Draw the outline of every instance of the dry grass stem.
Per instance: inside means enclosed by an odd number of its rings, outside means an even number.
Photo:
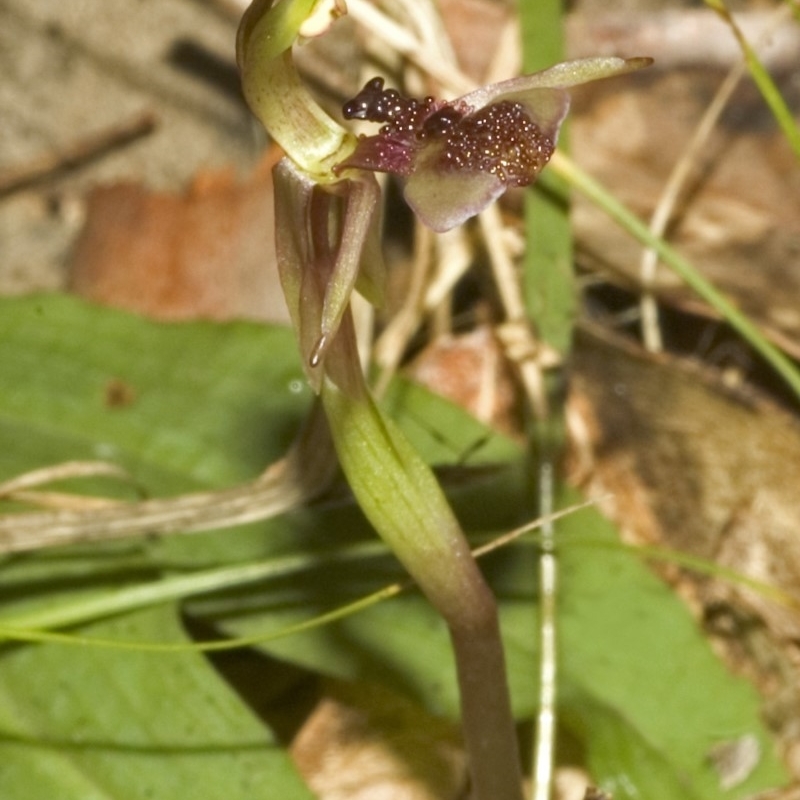
[[[132,482],[132,477],[124,468],[111,463],[100,461],[71,461],[33,470],[0,483],[0,499],[9,499],[19,492],[36,488],[59,481],[77,478],[94,477],[109,477]]]
[[[508,358],[518,372],[527,400],[537,419],[547,419],[547,402],[544,388],[543,369],[556,367],[559,362],[557,354],[546,350],[536,340],[529,325],[517,269],[509,251],[509,246],[513,246],[513,240],[504,235],[504,228],[499,210],[494,204],[480,214],[479,219],[483,236],[489,255],[495,285],[499,294],[506,321],[498,328],[498,336]]]
[[[389,383],[407,348],[409,342],[421,324],[425,296],[432,264],[433,232],[423,226],[417,225],[414,247],[414,255],[410,272],[410,279],[401,308],[394,315],[387,325],[374,347],[374,358],[382,370],[374,390],[377,397],[384,395]]]
[[[656,237],[663,237],[688,181],[701,158],[703,149],[719,118],[746,70],[743,60],[732,67],[697,126],[681,157],[668,177],[650,221],[650,230]],[[653,292],[659,259],[655,249],[648,248],[643,251],[640,267],[642,294],[640,305],[642,337],[645,347],[652,352],[662,352],[663,346],[656,298]]]
[[[435,239],[436,256],[433,275],[427,288],[425,299],[425,309],[430,310],[438,308],[444,303],[457,283],[465,274],[473,262],[474,258],[474,249],[470,242],[467,234],[463,228],[459,227],[442,234],[438,234]]]
[[[420,40],[406,28],[378,10],[366,0],[348,0],[348,14],[395,52],[404,56],[448,90],[455,94],[462,94],[474,88],[474,84],[454,66],[430,51]]]
[[[112,541],[135,536],[161,534],[186,534],[225,528],[268,519],[296,507],[318,495],[328,486],[335,472],[336,462],[324,417],[315,409],[287,455],[252,482],[227,490],[188,494],[174,498],[115,504],[99,508],[63,508],[57,511],[19,513],[0,516],[0,554],[28,551],[67,544]]]

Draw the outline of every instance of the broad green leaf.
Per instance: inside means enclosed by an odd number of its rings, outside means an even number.
[[[758,694],[746,681],[733,677],[714,655],[685,607],[636,555],[618,546],[612,528],[595,512],[585,511],[567,519],[560,532],[562,576],[560,617],[562,662],[560,693],[564,724],[581,743],[593,775],[618,798],[655,800],[745,798],[762,789],[782,785],[787,777],[760,718]],[[457,716],[458,702],[446,629],[419,596],[408,596],[368,610],[330,628],[269,643],[270,652],[352,680],[381,678],[410,694],[438,713]],[[521,547],[489,556],[486,567],[500,595],[512,692],[517,714],[525,718],[534,712],[537,617],[530,584],[533,548]],[[747,782],[724,792],[709,760],[713,746],[753,735],[760,745],[761,759]],[[358,573],[358,590],[366,593],[392,578],[378,561],[343,571],[334,568],[319,577],[334,594]],[[302,607],[285,607],[271,611],[271,624],[298,622],[306,612]],[[270,623],[253,617],[227,620],[234,631],[251,633]]]
[[[390,385],[382,404],[402,428],[404,432],[427,461],[435,465],[467,466],[510,462],[518,457],[520,452],[518,445],[497,432],[491,431],[448,401],[431,393],[419,385],[398,377]]]
[[[0,796],[5,800],[27,800],[50,797],[65,800],[174,800],[193,796],[205,800],[298,800],[311,797],[282,749],[259,720],[220,679],[206,660],[194,652],[165,657],[141,652],[52,645],[7,647],[0,654]],[[177,641],[185,638],[173,609],[163,607],[88,627],[84,633],[121,639]]]
[[[254,326],[197,324],[160,326],[63,297],[37,297],[0,301],[0,474],[5,478],[66,459],[99,458],[122,463],[150,496],[231,484],[252,476],[284,451],[307,402],[289,331],[260,329],[254,339]],[[310,797],[281,746],[199,654],[166,655],[51,645],[6,645],[0,649],[0,795],[4,798],[58,797],[67,800],[197,797],[278,800]],[[126,542],[15,557],[0,563],[0,613],[60,605],[75,597],[101,596],[119,587],[158,578],[162,563],[176,563],[183,553],[169,543]],[[145,641],[186,641],[171,605],[78,630],[85,635]],[[117,491],[134,500],[133,488],[106,481],[100,486],[81,483],[81,489]],[[130,401],[118,406],[111,402],[114,386],[124,385]],[[265,529],[246,532],[263,540]],[[210,544],[214,536],[195,539]]]
[[[0,301],[0,476],[9,476],[27,468],[49,464],[59,458],[96,458],[116,461],[134,472],[154,497],[189,488],[229,485],[253,476],[285,451],[310,399],[288,330],[235,322],[223,327],[204,323],[154,325],[132,315],[91,306],[67,297],[38,296]],[[130,398],[117,405],[113,398],[115,387],[124,387]]]
[[[284,451],[308,402],[290,332],[250,325],[158,325],[59,296],[0,301],[0,470],[3,478],[65,458],[108,456],[125,465],[153,496],[199,487],[228,485],[253,476]],[[583,512],[562,526],[562,708],[565,724],[582,743],[592,772],[621,798],[742,798],[785,779],[759,718],[757,696],[747,683],[731,677],[713,655],[684,607],[635,555],[615,547],[613,533],[597,514]],[[201,741],[187,733],[186,713],[216,747],[226,739],[233,749],[231,767],[217,769],[230,797],[303,797],[303,789],[241,791],[242,742],[258,742],[258,759],[274,759],[292,774],[270,743],[269,734],[199,657],[15,644],[0,649],[0,723],[9,736],[1,742],[0,779],[19,780],[29,793],[5,796],[93,797],[86,781],[117,780],[121,763],[163,758],[164,743]],[[68,549],[0,561],[0,613],[11,614],[15,608],[61,603],[77,592],[109,592],[116,586],[185,571],[297,553],[313,558],[319,551],[374,538],[346,494],[338,491],[324,503],[266,523],[194,536]],[[410,594],[337,624],[265,645],[269,651],[324,672],[352,679],[384,680],[399,685],[440,713],[457,714],[457,696],[445,628],[420,597]],[[486,434],[463,414],[413,387],[399,387],[388,405],[428,458],[450,467],[441,473],[460,517],[471,531],[504,530],[518,523],[521,470],[503,464],[514,459],[514,447]],[[402,577],[393,558],[383,556],[319,567],[242,590],[192,601],[185,608],[233,632],[271,632]],[[518,715],[530,716],[534,704],[536,611],[530,582],[532,547],[521,546],[488,556],[485,566],[501,597],[512,687]],[[750,733],[761,742],[762,759],[747,783],[723,793],[707,759],[711,746]],[[182,640],[173,605],[81,628],[86,634],[144,640]],[[122,744],[150,740],[151,751],[132,753],[62,746],[79,721],[94,739],[115,735]],[[171,764],[180,764],[183,794],[206,797],[207,773],[190,754],[180,753]],[[134,390],[132,403],[118,407],[105,403],[108,382],[121,379]],[[176,718],[162,729],[135,716],[140,705],[146,717],[174,705]],[[105,793],[120,800],[140,796],[132,785],[127,793]],[[51,747],[32,746],[49,732]]]
[[[745,798],[766,787],[781,785],[787,779],[769,736],[760,721],[759,699],[751,684],[730,674],[714,655],[688,611],[667,586],[653,575],[635,554],[613,546],[617,538],[611,525],[592,509],[567,518],[559,534],[563,537],[563,578],[561,608],[564,702],[572,718],[580,717],[589,734],[583,738],[591,766],[618,798],[720,798]],[[709,764],[712,746],[749,734],[759,740],[762,758],[750,778],[730,791],[721,791],[719,777]],[[595,540],[600,546],[580,546],[580,538]]]

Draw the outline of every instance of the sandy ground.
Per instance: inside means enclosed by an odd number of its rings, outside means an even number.
[[[0,291],[7,293],[63,287],[71,246],[83,221],[85,192],[93,185],[127,179],[139,180],[154,188],[180,190],[198,169],[232,164],[240,173],[246,172],[260,152],[261,136],[239,96],[234,60],[235,19],[203,0],[73,0],[0,0],[0,188],[12,173],[34,166],[42,157],[58,157],[86,139],[120,126],[126,128],[144,113],[155,115],[155,131],[63,172],[58,179],[12,191],[0,189]]]

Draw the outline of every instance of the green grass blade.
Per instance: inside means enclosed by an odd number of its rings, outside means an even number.
[[[554,157],[551,167],[639,241],[655,250],[662,261],[666,264],[702,299],[721,315],[781,377],[800,400],[800,372],[794,363],[769,341],[754,323],[695,269],[693,265],[663,240],[653,235],[647,226],[599,183],[568,159],[563,157]]]
[[[572,239],[566,185],[556,177],[545,184],[536,185],[525,193],[525,227],[526,249],[524,264],[524,289],[526,306],[540,339],[563,355],[569,351],[576,311],[577,297],[573,271]],[[563,61],[562,0],[543,0],[535,3],[521,3],[519,11],[522,34],[524,73],[533,72]],[[568,136],[566,123],[560,131],[559,148],[567,147]]]
[[[800,128],[774,81],[735,21],[723,0],[705,0],[706,4],[713,10],[728,24],[736,38],[744,56],[748,70],[753,80],[763,97],[796,157],[800,160]]]

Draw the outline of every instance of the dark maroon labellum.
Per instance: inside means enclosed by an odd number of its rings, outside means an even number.
[[[424,120],[420,134],[420,138],[433,138],[440,137],[452,130],[454,126],[464,118],[465,112],[453,106],[446,106],[433,113]]]
[[[403,97],[396,89],[383,89],[384,83],[383,78],[377,77],[367,82],[361,91],[353,98],[344,104],[342,111],[345,119],[358,119],[376,122],[387,123],[380,132],[392,136],[407,136],[415,133],[423,121],[436,107],[435,101],[430,96],[421,100]]]
[[[335,168],[336,172],[351,167],[394,173],[408,177],[416,168],[417,158],[427,146],[436,146],[438,152],[430,166],[443,172],[482,172],[494,174],[505,186],[522,186],[531,183],[552,155],[554,144],[531,118],[522,103],[501,100],[476,110],[461,101],[445,102],[426,97],[421,100],[403,97],[397,90],[384,88],[383,78],[376,77],[366,83],[360,92],[343,106],[344,118],[384,123],[377,135],[361,138],[353,154]]]
[[[358,119],[376,122],[385,122],[392,118],[395,112],[393,100],[399,99],[399,92],[392,90],[383,90],[384,80],[380,77],[375,77],[366,83],[362,90],[354,97],[344,104],[342,111],[345,119]]]
[[[551,157],[555,145],[531,119],[523,106],[517,102],[501,101],[486,106],[466,116],[445,135],[444,148],[438,161],[439,168],[450,170],[475,170],[492,173],[508,186],[523,186],[532,182]]]

